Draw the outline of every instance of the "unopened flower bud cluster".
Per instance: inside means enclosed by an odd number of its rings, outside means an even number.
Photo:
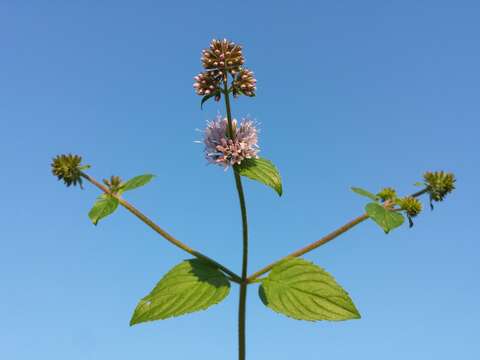
[[[220,100],[223,82],[228,82],[228,73],[233,79],[230,90],[236,98],[242,94],[251,97],[255,95],[256,87],[256,81],[252,71],[243,67],[245,60],[243,55],[241,46],[226,39],[220,40],[215,39],[211,41],[209,48],[202,51],[202,65],[207,70],[194,77],[195,81],[193,85],[197,94],[201,96],[215,96],[216,101]]]
[[[116,194],[117,194],[121,187],[122,183],[122,181],[120,177],[118,176],[111,176],[110,179],[105,179],[103,180],[104,184],[108,187],[111,193]]]
[[[250,97],[255,96],[256,86],[256,80],[252,71],[247,69],[241,69],[236,76],[233,82],[233,95],[236,97],[242,94]]]

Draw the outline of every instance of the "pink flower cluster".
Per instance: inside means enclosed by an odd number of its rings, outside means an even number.
[[[258,158],[259,148],[257,144],[257,137],[258,131],[253,121],[249,119],[243,119],[238,126],[236,118],[232,120],[234,138],[230,139],[228,135],[228,120],[219,116],[215,120],[207,122],[207,127],[204,132],[205,155],[207,160],[212,163],[228,168],[230,166],[241,164],[244,159]]]

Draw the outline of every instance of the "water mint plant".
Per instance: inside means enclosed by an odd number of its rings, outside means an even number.
[[[254,98],[256,91],[256,80],[252,71],[244,67],[245,60],[241,46],[225,39],[212,41],[209,47],[202,52],[203,72],[194,77],[194,90],[201,98],[202,107],[211,97],[216,101],[224,100],[225,116],[220,115],[208,122],[203,133],[204,152],[208,162],[219,166],[232,173],[241,212],[243,249],[241,254],[242,266],[239,273],[192,248],[166,231],[125,199],[128,192],[140,188],[154,179],[153,174],[144,174],[125,181],[115,174],[101,182],[85,172],[90,167],[83,164],[81,156],[69,154],[56,156],[51,165],[53,174],[68,186],[81,185],[85,181],[97,187],[101,192],[88,215],[94,225],[115,212],[119,206],[124,207],[167,241],[191,255],[191,259],[181,262],[164,275],[152,290],[141,299],[132,314],[130,325],[166,319],[206,309],[220,302],[228,296],[231,286],[239,286],[238,317],[238,360],[246,360],[246,307],[247,289],[257,286],[259,299],[267,308],[293,319],[308,321],[342,321],[360,318],[360,313],[350,295],[325,269],[300,257],[327,243],[368,219],[372,220],[387,234],[404,223],[407,217],[411,228],[414,219],[422,212],[422,204],[419,199],[423,195],[428,195],[430,203],[443,201],[455,188],[455,178],[453,174],[444,172],[425,172],[422,181],[416,184],[419,188],[411,194],[399,196],[395,188],[385,187],[375,192],[352,186],[352,191],[366,198],[365,212],[316,241],[293,252],[248,275],[249,238],[246,196],[243,187],[243,178],[248,178],[270,187],[281,197],[283,190],[280,174],[273,162],[260,155],[259,140],[260,133],[257,124],[249,118],[234,119],[232,112],[232,98],[243,96]]]

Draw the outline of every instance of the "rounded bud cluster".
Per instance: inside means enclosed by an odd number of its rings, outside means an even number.
[[[404,197],[406,198],[399,199],[398,203],[401,209],[405,211],[409,217],[414,217],[418,215],[422,210],[422,205],[420,201],[416,198],[412,197]]]
[[[111,179],[103,179],[104,184],[108,187],[111,193],[114,194],[118,193],[122,184],[122,181],[120,177],[118,176],[113,176],[113,175],[109,178]]]
[[[77,155],[68,154],[68,155],[63,154],[55,157],[52,162],[51,166],[53,175],[64,182],[67,187],[72,185],[75,186],[78,184],[82,187],[81,170],[82,169],[81,164],[82,158]]]
[[[219,71],[207,71],[201,73],[194,77],[195,81],[193,85],[197,94],[203,96],[214,94],[218,93],[219,87],[220,82],[222,77]]]
[[[241,46],[227,40],[228,39],[219,40],[213,39],[210,44],[210,47],[202,51],[202,63],[205,69],[219,69],[223,70],[227,69],[232,74],[234,74],[240,70],[240,66],[244,63],[244,59]]]
[[[395,199],[397,198],[396,190],[390,187],[386,187],[388,188],[383,188],[377,195],[383,202],[396,200]]]
[[[446,173],[442,171],[436,172],[426,172],[424,175],[424,179],[427,186],[427,191],[429,192],[431,200],[438,201],[442,201],[447,194],[451,192],[455,189],[455,183],[456,179],[453,173]]]
[[[243,55],[241,46],[226,39],[221,40],[213,39],[210,44],[209,48],[203,50],[201,59],[203,67],[207,70],[194,77],[195,81],[193,85],[197,94],[203,97],[201,105],[210,98],[214,97],[215,101],[219,101],[222,95],[228,96],[231,92],[235,98],[241,95],[245,95],[251,97],[255,97],[256,87],[256,80],[252,71],[243,67],[245,62]],[[232,76],[232,83],[227,86],[229,82],[229,76]]]
[[[255,96],[256,86],[256,80],[252,71],[248,69],[244,68],[239,71],[235,76],[233,83],[233,95],[236,97],[242,94],[251,97]]]

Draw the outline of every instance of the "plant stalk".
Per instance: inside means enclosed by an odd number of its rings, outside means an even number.
[[[247,213],[243,188],[240,174],[238,172],[236,166],[233,166],[234,177],[239,199],[242,219],[242,231],[243,245],[241,281],[240,285],[239,298],[238,323],[239,360],[246,360],[246,302],[247,292],[248,248],[248,226]],[[233,125],[227,79],[227,72],[223,81],[225,102],[228,126],[228,137],[233,140],[235,135],[234,132]]]
[[[108,188],[87,174],[82,172],[81,176],[105,193],[113,197],[124,207],[169,242],[190,254],[198,258],[206,261],[212,264],[229,276],[231,280],[239,284],[243,283],[242,279],[232,271],[205,255],[191,248],[177,239],[161,228],[155,223],[131,204],[119,196],[110,192]]]
[[[346,232],[355,226],[359,224],[368,218],[368,214],[364,214],[347,223],[341,227],[318,240],[270,264],[258,271],[248,277],[247,280],[250,283],[254,282],[257,278],[271,270],[275,265],[288,258],[293,257],[298,257],[303,255],[321,246],[334,239],[340,235]]]
[[[327,243],[332,240],[356,226],[364,221],[370,217],[366,213],[354,219],[337,229],[318,240],[270,264],[266,266],[260,270],[247,277],[247,283],[253,283],[259,277],[264,274],[268,272],[277,264],[291,257],[298,257],[303,255]],[[426,189],[422,189],[410,195],[410,197],[418,197],[429,191]],[[392,211],[398,211],[402,209],[392,209]]]

